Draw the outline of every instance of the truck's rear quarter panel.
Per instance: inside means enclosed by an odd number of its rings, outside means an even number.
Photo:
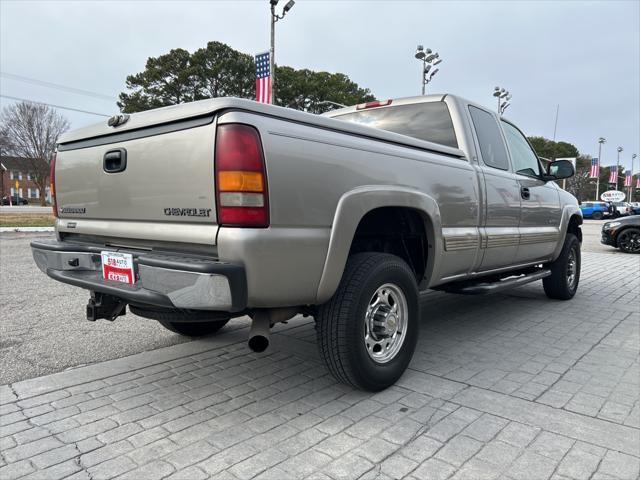
[[[218,118],[219,123],[248,123],[258,128],[263,143],[269,189],[271,227],[265,231],[220,228],[217,242],[220,258],[230,261],[243,261],[247,268],[249,304],[261,306],[277,301],[281,305],[290,304],[293,298],[303,299],[307,303],[315,303],[339,201],[345,194],[359,187],[376,185],[405,186],[433,195],[439,206],[442,226],[466,236],[473,229],[477,235],[479,195],[475,169],[465,160],[385,142],[374,142],[369,139],[303,124],[239,111],[230,111]],[[440,244],[438,251],[447,256],[445,276],[466,273],[476,260],[476,250],[470,249],[446,253]],[[339,236],[345,232],[332,232]]]

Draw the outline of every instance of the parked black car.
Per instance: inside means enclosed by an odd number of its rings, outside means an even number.
[[[602,232],[601,243],[615,247],[626,253],[640,253],[640,216],[632,216],[625,218],[621,218],[605,223],[602,228]]]
[[[28,200],[22,197],[19,197],[15,195],[14,195],[12,196],[11,197],[11,204],[14,205],[28,205]],[[9,196],[6,196],[2,198],[2,205],[10,205],[10,203]]]

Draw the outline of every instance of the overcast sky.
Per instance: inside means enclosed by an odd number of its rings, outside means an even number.
[[[430,93],[454,93],[494,108],[495,102],[491,95],[494,85],[504,86],[513,93],[512,105],[506,114],[529,135],[553,136],[556,105],[560,105],[556,139],[574,143],[582,153],[597,155],[597,137],[607,137],[601,165],[615,164],[617,145],[625,148],[620,160],[628,169],[632,153],[640,153],[640,1],[444,1],[344,1],[299,0],[287,17],[276,25],[276,63],[302,68],[344,73],[382,99],[415,95],[420,93],[420,64],[413,56],[417,43],[438,51],[443,61],[429,89]],[[74,94],[1,77],[1,94],[106,114],[116,113],[115,97],[124,89],[126,75],[143,70],[146,59],[179,47],[193,51],[216,39],[248,54],[267,50],[269,39],[269,1],[56,1],[0,0],[1,36],[1,71],[105,94],[114,97],[112,101]],[[62,110],[75,128],[102,120],[99,116]],[[634,171],[640,171],[640,162],[637,158]],[[1,97],[2,106],[12,101]]]

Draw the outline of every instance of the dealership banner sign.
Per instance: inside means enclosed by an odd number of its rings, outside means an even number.
[[[614,190],[610,190],[602,193],[600,197],[602,201],[610,202],[608,201],[614,202],[618,202],[623,201],[626,197],[625,193],[621,191]]]

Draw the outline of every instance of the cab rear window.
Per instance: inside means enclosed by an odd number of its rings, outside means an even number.
[[[419,139],[457,148],[458,144],[448,107],[443,101],[394,106],[361,111],[335,116],[335,118],[405,135]]]

